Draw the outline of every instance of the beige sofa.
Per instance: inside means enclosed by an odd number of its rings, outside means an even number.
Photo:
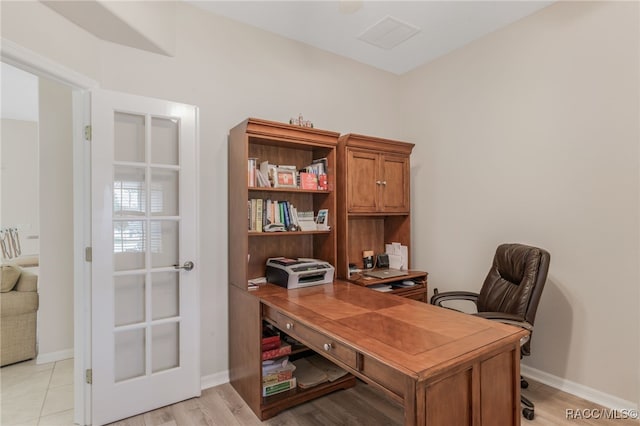
[[[37,283],[38,276],[34,273],[25,270],[16,265],[2,265],[2,275],[0,299],[0,366],[6,365],[30,359],[36,357],[36,319],[39,302]]]

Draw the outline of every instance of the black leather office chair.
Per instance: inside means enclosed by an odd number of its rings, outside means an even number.
[[[489,319],[522,327],[530,331],[530,335],[521,344],[521,357],[530,355],[531,335],[538,305],[546,281],[550,259],[550,255],[545,249],[519,244],[502,244],[497,248],[491,268],[479,293],[464,291],[456,291],[439,293],[436,288],[430,304],[446,307],[443,302],[454,300],[469,300],[476,304],[478,313],[473,314]],[[522,412],[524,417],[529,420],[534,419],[534,405],[527,397],[521,396],[521,402],[524,407]],[[529,385],[521,376],[521,387],[525,388]]]

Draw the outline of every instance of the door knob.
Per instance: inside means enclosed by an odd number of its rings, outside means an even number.
[[[174,265],[174,268],[177,269],[183,269],[187,271],[191,271],[194,267],[194,263],[191,261],[186,261],[182,266],[176,265]]]

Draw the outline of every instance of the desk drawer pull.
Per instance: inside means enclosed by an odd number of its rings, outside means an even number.
[[[324,350],[326,351],[330,351],[332,348],[333,347],[331,343],[325,343],[323,346]]]
[[[294,324],[292,323],[286,323],[286,329],[289,330],[293,329],[294,328]]]

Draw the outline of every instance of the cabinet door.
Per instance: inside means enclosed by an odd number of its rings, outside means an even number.
[[[381,193],[380,210],[384,212],[396,212],[409,213],[410,207],[410,202],[409,197],[410,187],[409,182],[410,178],[409,173],[409,158],[406,156],[397,156],[381,154],[381,183]]]
[[[348,211],[362,213],[376,212],[378,209],[378,194],[379,186],[376,182],[377,180],[379,155],[374,153],[349,149],[347,158],[347,189]]]

